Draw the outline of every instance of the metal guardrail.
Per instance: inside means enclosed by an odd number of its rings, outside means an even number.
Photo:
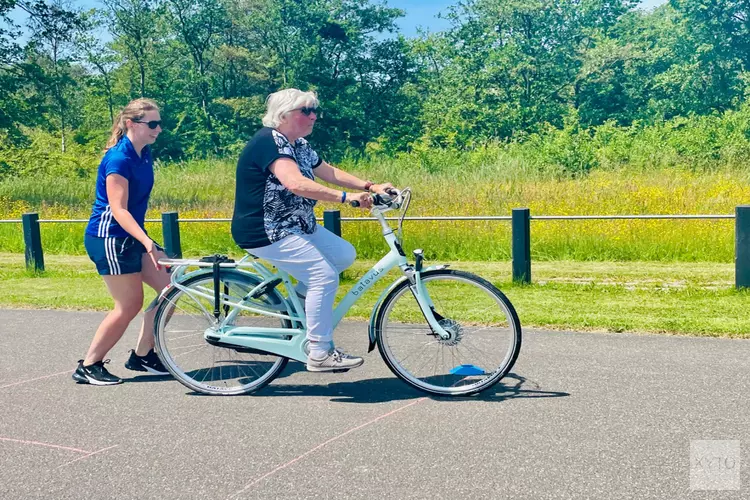
[[[662,215],[593,215],[589,216],[585,215],[577,216],[532,216],[531,220],[588,220],[595,219],[606,220],[629,219],[734,219],[736,215],[673,215],[666,214]]]
[[[678,214],[658,214],[656,215],[583,215],[541,216],[530,216],[530,220],[587,220],[658,219],[735,219],[735,214],[690,214],[686,215]],[[403,218],[406,221],[511,221],[513,216],[416,216]],[[224,223],[231,222],[232,218],[180,218],[178,222],[187,223],[205,222],[212,223]],[[87,223],[89,219],[39,219],[38,223],[58,223],[62,224],[69,223]],[[378,221],[375,217],[340,217],[341,222],[353,222]],[[22,223],[22,219],[12,219],[10,220],[0,220],[0,223]],[[146,219],[145,222],[154,223],[162,222],[162,219]],[[388,217],[384,219],[393,221],[398,220],[398,217]],[[325,218],[315,218],[322,222]]]
[[[535,220],[545,221],[566,220],[629,220],[702,219],[706,220],[735,219],[735,284],[737,289],[750,287],[750,205],[736,206],[735,214],[706,214],[606,215],[565,215],[531,216],[529,208],[512,209],[512,216],[423,216],[405,217],[405,221],[510,221],[512,228],[512,273],[514,282],[531,283],[531,238],[530,221]],[[26,268],[44,271],[44,260],[41,239],[40,224],[88,223],[88,219],[39,219],[38,213],[27,213],[19,220],[0,220],[0,223],[21,223],[23,227]],[[182,258],[179,223],[226,223],[232,220],[228,218],[212,218],[204,219],[190,218],[180,219],[177,212],[164,212],[161,219],[145,219],[150,223],[161,222],[165,249],[168,256],[172,258]],[[318,221],[322,221],[325,227],[340,236],[341,232],[341,222],[354,222],[377,221],[374,217],[342,217],[339,210],[327,210]],[[398,220],[394,216],[385,220]]]

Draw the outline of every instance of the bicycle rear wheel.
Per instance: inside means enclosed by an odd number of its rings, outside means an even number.
[[[440,338],[428,324],[412,292],[408,279],[389,293],[379,309],[375,324],[379,351],[392,372],[413,387],[434,395],[461,396],[477,393],[489,389],[510,371],[519,354],[522,337],[520,322],[512,305],[505,295],[488,281],[470,273],[453,270],[438,270],[421,273],[421,279],[433,303],[436,320],[451,336],[447,339]]]
[[[215,327],[235,309],[229,305],[222,306],[218,321],[214,315],[214,299],[201,297],[174,287],[168,291],[159,303],[155,318],[155,334],[156,350],[165,366],[173,376],[185,386],[200,393],[216,395],[233,395],[250,393],[261,389],[277,376],[287,364],[287,358],[268,353],[235,347],[221,345],[205,338],[206,331]],[[227,300],[237,303],[261,282],[260,278],[246,272],[222,269],[220,275],[220,289]],[[291,328],[290,321],[241,310],[229,326],[277,327]],[[193,292],[201,292],[213,297],[214,291],[213,275],[210,270],[191,277],[181,284]],[[282,307],[283,299],[275,289],[253,300],[257,305]]]

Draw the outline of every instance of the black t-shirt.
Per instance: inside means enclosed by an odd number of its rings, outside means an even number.
[[[317,201],[296,195],[284,187],[275,175],[268,169],[278,158],[289,158],[296,161],[302,175],[310,179],[314,179],[313,169],[319,166],[322,161],[306,140],[301,138],[291,144],[286,137],[275,129],[264,127],[255,134],[245,147],[239,158],[236,173],[236,190],[234,211],[231,228],[233,239],[242,248],[251,249],[269,245],[291,234],[311,234],[317,229],[313,209]]]

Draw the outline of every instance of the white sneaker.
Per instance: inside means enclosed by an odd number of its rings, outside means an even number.
[[[361,366],[364,362],[364,358],[349,355],[338,349],[335,348],[328,352],[327,356],[320,360],[309,357],[306,366],[307,370],[313,372],[343,372]]]

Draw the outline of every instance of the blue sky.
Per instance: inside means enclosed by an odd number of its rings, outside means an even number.
[[[388,5],[400,8],[406,12],[406,16],[398,21],[402,33],[406,36],[413,36],[417,34],[417,28],[421,26],[429,31],[438,31],[449,27],[449,23],[444,19],[440,19],[436,17],[440,12],[445,12],[449,6],[458,3],[458,0],[386,0]],[[669,0],[642,0],[640,8],[649,9],[667,2]]]
[[[406,36],[415,36],[420,25],[428,31],[438,31],[450,27],[446,19],[440,19],[436,16],[441,12],[445,12],[448,7],[458,2],[458,0],[386,0],[388,5],[400,8],[406,12],[406,16],[400,19],[398,23],[402,34]],[[102,5],[96,0],[73,0],[73,4],[82,8],[90,8]],[[641,8],[649,8],[666,3],[667,0],[642,0]],[[24,17],[22,13],[18,12],[12,17],[21,24]]]

